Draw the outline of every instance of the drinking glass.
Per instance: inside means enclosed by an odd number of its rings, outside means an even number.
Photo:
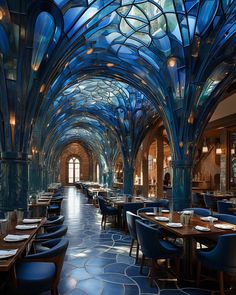
[[[7,231],[8,223],[7,225],[7,220],[1,220],[0,224],[1,230],[1,234],[6,235]]]
[[[153,211],[156,216],[157,213],[157,207],[153,207]]]

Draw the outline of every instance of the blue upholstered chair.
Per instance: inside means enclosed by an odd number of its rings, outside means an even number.
[[[100,210],[102,215],[101,225],[102,227],[104,223],[104,230],[106,225],[107,216],[113,216],[117,217],[118,216],[118,212],[117,208],[114,208],[107,205],[105,200],[101,197],[98,197],[98,202]]]
[[[203,199],[204,197],[204,201],[206,208],[207,208],[213,211],[217,211],[217,203],[213,196],[212,196],[208,194],[204,194]]]
[[[235,253],[236,245],[236,234],[228,234],[219,236],[217,244],[211,251],[198,250],[197,253],[198,262],[197,281],[198,286],[200,281],[201,264],[210,269],[217,270],[220,275],[220,295],[226,294],[224,292],[224,284],[223,273],[226,272],[232,273],[236,273],[236,251]]]
[[[235,215],[225,214],[214,214],[213,216],[217,218],[221,221],[229,223],[234,224],[236,225],[236,217]]]
[[[46,291],[51,291],[51,295],[58,295],[58,291],[57,287],[60,279],[60,275],[63,264],[64,258],[68,245],[69,241],[66,239],[57,239],[44,242],[44,246],[47,247],[47,250],[43,252],[29,255],[25,256],[19,263],[16,263],[15,272],[13,269],[12,273],[15,287],[24,294],[37,294]]]
[[[230,212],[229,209],[234,207],[233,203],[227,202],[220,200],[221,201],[217,201],[217,210],[219,214],[232,214],[232,215],[234,214]]]
[[[63,224],[64,220],[65,219],[63,215],[58,215],[60,216],[54,216],[48,217],[44,225],[44,226],[48,226],[61,225]]]
[[[159,199],[157,202],[157,206],[154,207],[161,207],[167,209],[169,209],[169,200],[167,199]]]
[[[141,248],[143,254],[141,268],[141,272],[142,269],[144,258],[150,258],[152,261],[151,269],[149,273],[150,282],[152,283],[154,279],[155,272],[158,267],[157,262],[158,259],[164,259],[173,258],[177,260],[176,264],[177,268],[177,277],[179,273],[179,259],[182,254],[182,249],[167,241],[162,239],[161,235],[158,229],[156,229],[147,225],[140,220],[136,220],[136,229],[138,242]]]
[[[131,244],[130,249],[129,256],[131,256],[134,243],[135,242],[137,243],[136,254],[136,263],[138,262],[139,246],[139,244],[137,240],[136,225],[135,221],[140,218],[139,216],[129,211],[126,212],[126,217],[128,229],[132,240],[131,239]]]
[[[55,215],[60,215],[61,209],[61,205],[63,200],[63,196],[59,195],[60,196],[53,197],[51,200],[50,205],[49,205],[47,210],[48,216]]]
[[[44,227],[45,232],[44,233],[40,233],[36,235],[35,239],[38,240],[47,240],[51,239],[60,238],[64,236],[67,233],[68,227],[64,225],[54,225],[56,226]]]
[[[137,211],[141,208],[143,208],[144,204],[143,202],[131,202],[129,203],[125,203],[123,206],[123,228],[127,229],[126,212],[128,211],[133,212],[131,213],[137,214]]]
[[[202,197],[199,193],[195,192],[193,192],[192,195],[192,206],[195,207],[202,207],[204,205],[204,201]]]
[[[208,216],[212,215],[212,214],[211,210],[204,208],[186,208],[182,210],[193,210],[194,212],[194,214],[205,217]]]

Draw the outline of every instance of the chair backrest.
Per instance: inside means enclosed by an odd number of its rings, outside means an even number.
[[[61,270],[62,268],[65,255],[66,251],[68,247],[69,241],[69,240],[64,238],[62,239],[56,239],[45,242],[41,244],[45,247],[48,247],[49,249],[42,252],[25,256],[24,259],[31,261],[48,262],[52,262],[55,264],[56,268],[56,276],[55,276],[53,284],[56,285],[59,283]]]
[[[192,195],[192,205],[194,206],[198,206],[196,207],[204,205],[204,201],[202,197],[199,193],[195,192],[193,192]]]
[[[68,227],[64,225],[57,225],[55,226],[51,226],[46,228],[47,233],[38,234],[36,235],[36,239],[51,239],[60,238],[64,236],[67,233]]]
[[[233,203],[226,202],[221,200],[222,201],[217,201],[217,210],[219,214],[226,214],[230,213],[228,209],[233,207]]]
[[[129,211],[135,214],[137,214],[137,210],[143,207],[144,205],[144,203],[140,202],[135,202],[133,203],[125,203],[123,206],[123,216],[125,220],[126,218],[126,212]]]
[[[159,230],[147,225],[141,221],[137,219],[136,221],[136,225],[137,239],[142,251],[146,258],[150,258],[157,259],[163,253],[164,249],[161,244],[159,239],[161,239]]]
[[[104,197],[98,196],[97,201],[98,199],[98,202],[99,208],[102,214],[105,214],[107,210],[106,201],[102,198]]]
[[[236,251],[235,253],[236,245],[236,234],[227,234],[219,236],[217,244],[213,249],[213,250],[208,252],[207,254],[211,257],[211,261],[213,257],[214,258],[214,262],[211,266],[215,269],[226,272],[236,272]],[[208,262],[207,261],[207,256],[204,261]]]
[[[157,206],[153,206],[156,207],[160,207],[164,208],[169,209],[169,200],[167,199],[159,199],[157,202]]]
[[[217,205],[216,201],[213,197],[213,196],[206,194],[204,194],[204,200],[206,208],[210,209],[215,210],[217,209]]]
[[[154,208],[155,206],[151,207],[144,207],[137,210],[137,215],[139,215],[141,213],[150,212],[154,212]]]
[[[182,210],[193,210],[194,212],[194,214],[202,216],[208,216],[212,214],[211,210],[204,208],[186,208]]]
[[[61,216],[54,216],[48,217],[46,223],[44,225],[48,226],[51,225],[58,225],[63,224],[64,220],[65,219],[63,215],[59,215]]]
[[[131,237],[136,240],[137,240],[136,225],[135,221],[140,218],[139,216],[129,211],[126,212],[126,217],[128,229]]]
[[[225,214],[214,214],[214,217],[218,218],[219,220],[225,222],[233,224],[236,224],[236,217],[235,215]]]

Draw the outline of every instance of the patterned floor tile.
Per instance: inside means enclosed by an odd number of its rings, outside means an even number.
[[[106,224],[106,230],[102,230],[100,225],[101,221],[101,216],[98,209],[92,205],[87,203],[87,200],[82,193],[74,188],[65,188],[65,199],[63,203],[63,210],[65,217],[65,222],[68,226],[68,232],[67,236],[70,242],[62,272],[61,281],[59,287],[60,295],[163,295],[209,295],[210,291],[189,287],[185,285],[178,289],[176,282],[171,282],[157,281],[156,287],[150,287],[147,277],[149,267],[145,267],[142,276],[139,272],[139,264],[135,265],[134,251],[131,257],[128,255],[131,241],[130,236],[126,233],[111,227],[111,223]]]

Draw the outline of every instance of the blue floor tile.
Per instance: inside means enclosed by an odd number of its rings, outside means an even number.
[[[59,287],[60,295],[151,295],[155,294],[160,295],[210,295],[210,292],[202,289],[184,287],[177,290],[176,283],[165,283],[157,281],[158,286],[154,287],[150,287],[147,276],[149,267],[145,267],[142,276],[139,272],[139,265],[135,265],[134,252],[132,257],[128,256],[131,241],[130,236],[122,231],[111,227],[111,223],[107,223],[106,230],[102,230],[100,225],[101,221],[101,216],[98,209],[91,204],[87,204],[87,200],[82,193],[74,188],[65,188],[65,197],[62,209],[65,216],[65,222],[68,226],[68,232],[67,237],[70,242],[62,271]]]

